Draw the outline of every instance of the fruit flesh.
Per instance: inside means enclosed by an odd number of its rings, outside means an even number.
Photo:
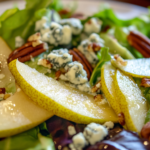
[[[117,114],[119,114],[121,111],[118,100],[116,94],[116,92],[114,86],[114,81],[115,73],[116,69],[109,63],[105,63],[107,64],[103,65],[101,72],[101,78],[102,90],[110,104],[116,113]]]
[[[9,67],[15,78],[17,82],[28,96],[37,103],[41,106],[59,116],[66,119],[73,121],[77,123],[86,123],[86,124],[94,121],[95,122],[103,123],[106,121],[111,121],[116,122],[118,121],[117,117],[111,107],[107,104],[102,105],[98,106],[96,102],[94,101],[93,96],[88,95],[77,90],[69,87],[53,79],[42,74],[22,63],[16,60],[13,60],[9,65]]]
[[[0,102],[0,138],[9,136],[17,134],[32,128],[36,126],[53,116],[53,114],[40,107],[37,105],[25,95],[23,91],[21,90],[20,92],[16,92],[13,96],[10,97],[6,100]]]
[[[34,102],[27,97],[23,91],[19,91],[21,92],[17,92],[12,96],[5,100],[1,101],[0,102],[0,138],[1,138],[14,135],[20,133],[24,131],[32,128],[38,125],[46,120],[52,116],[54,115],[51,112],[47,111],[44,109],[35,104]],[[7,76],[3,79],[6,81],[0,83],[0,84],[3,88],[8,79],[14,80],[14,79],[11,73],[8,68],[6,63],[6,59],[11,52],[11,50],[3,40],[4,39],[0,38],[0,55],[1,55],[3,59],[2,63],[4,63],[3,66],[1,73],[5,74]],[[1,84],[1,83],[5,83],[3,84]]]
[[[123,113],[125,117],[125,122],[129,130],[138,132],[138,134],[141,130],[144,124],[145,118],[148,110],[148,106],[147,101],[142,94],[141,91],[137,85],[134,81],[131,76],[126,75],[120,71],[118,69],[116,72],[115,78],[116,76],[115,84],[115,88],[117,91],[117,95],[119,99],[121,110]]]
[[[150,78],[150,58],[142,58],[140,59],[126,60],[127,61],[127,65],[125,66],[121,66],[123,67],[116,65],[118,64],[116,64],[114,59],[111,60],[111,62],[113,66],[118,68],[122,71],[129,75],[134,76],[132,77],[137,77],[141,78],[145,77]]]

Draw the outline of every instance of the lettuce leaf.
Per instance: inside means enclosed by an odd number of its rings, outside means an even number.
[[[19,10],[12,15],[6,19],[2,21],[1,22],[0,35],[7,43],[10,47],[11,49],[15,49],[15,38],[16,36],[20,36],[24,39],[26,40],[28,37],[29,36],[34,33],[35,20],[36,21],[39,19],[36,12],[40,10],[41,9],[46,8],[51,2],[51,0],[46,0],[42,1],[38,0],[34,0],[30,1],[31,0],[26,0],[26,8],[22,10]]]
[[[98,57],[100,60],[98,64],[96,65],[95,69],[94,69],[89,82],[90,82],[91,87],[92,86],[96,83],[97,79],[97,78],[101,76],[101,68],[103,64],[111,59],[111,57],[109,53],[108,54],[109,48],[103,47],[102,47]]]
[[[52,139],[46,127],[46,123],[44,121],[44,123],[36,127],[24,132],[14,136],[6,138],[2,140],[0,140],[0,149],[6,150],[4,149],[11,150],[42,150],[42,149],[47,150],[52,149],[50,150],[55,150],[54,144]],[[43,135],[43,131],[45,131],[44,134],[46,135]]]

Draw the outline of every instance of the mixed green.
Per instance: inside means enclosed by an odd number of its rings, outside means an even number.
[[[85,19],[80,20],[83,26],[91,18],[95,17],[99,19],[103,22],[101,31],[99,34],[101,38],[105,41],[104,47],[97,54],[98,59],[99,61],[94,69],[90,79],[90,85],[95,85],[97,79],[100,75],[102,65],[111,59],[111,54],[117,53],[118,54],[125,59],[143,58],[142,54],[129,44],[127,40],[127,37],[131,29],[135,29],[139,31],[145,35],[150,39],[150,13],[145,15],[128,20],[122,20],[116,17],[114,11],[110,8],[103,8],[102,10],[100,6],[100,10],[96,13]],[[58,21],[61,19],[72,17],[75,12],[76,5],[69,9],[69,10],[65,8],[59,0],[52,1],[50,0],[26,0],[26,5],[25,9],[21,10],[17,7],[7,10],[0,16],[0,36],[5,40],[12,50],[15,50],[15,37],[19,36],[26,41],[30,35],[35,34],[35,22],[40,19],[44,16],[48,17],[52,21]],[[51,136],[48,131],[45,123],[44,123],[36,127],[23,133],[19,134],[15,136],[0,140],[0,148],[6,150],[4,149],[15,150],[19,149],[32,150],[44,150],[55,149],[53,141]],[[42,66],[37,65],[38,59],[49,53],[53,49],[57,49],[62,47],[60,46],[50,46],[49,51],[43,53],[36,57],[35,57],[34,61],[27,61],[26,64],[44,74],[48,76],[54,77],[55,72],[48,73],[46,68]],[[71,43],[69,45],[65,45],[64,48],[72,48],[76,47],[80,44],[81,40],[80,35],[73,35]],[[150,104],[150,88],[145,88],[139,86],[145,97]],[[147,115],[146,122],[150,121],[150,110]],[[141,81],[138,78],[134,78],[135,82],[139,85]],[[13,91],[15,89],[9,89]]]

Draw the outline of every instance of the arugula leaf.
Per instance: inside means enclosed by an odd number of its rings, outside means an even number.
[[[103,64],[111,59],[111,57],[109,53],[108,54],[109,48],[105,47],[102,47],[99,55],[100,61],[99,62],[93,71],[93,72],[91,76],[90,81],[89,81],[91,86],[93,86],[96,82],[98,77],[100,77],[101,73],[101,68]]]

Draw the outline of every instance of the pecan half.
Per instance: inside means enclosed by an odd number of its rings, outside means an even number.
[[[144,57],[149,58],[150,56],[150,39],[146,37],[146,36],[139,32],[135,31],[130,31],[130,33],[127,38],[130,45],[137,49]]]
[[[29,37],[29,42],[28,42],[19,48],[18,48],[12,52],[9,56],[8,61],[8,63],[12,61],[13,60],[19,58],[17,59],[21,62],[24,62],[30,60],[34,57],[42,53],[47,50],[48,46],[47,47],[47,43],[43,43],[41,40],[40,42],[39,35],[38,36],[36,35],[31,36],[33,37]]]
[[[150,79],[148,78],[142,78],[140,86],[146,87],[150,87]]]
[[[72,49],[74,50],[70,50],[69,52],[72,56],[73,54],[73,61],[77,61],[81,63],[82,64],[84,69],[87,73],[87,77],[89,80],[93,70],[92,67],[88,61],[82,53],[77,49]]]
[[[142,137],[147,139],[150,140],[150,122],[147,122],[143,127],[141,131],[141,135]]]
[[[0,88],[0,94],[5,94],[6,91],[5,88]]]

